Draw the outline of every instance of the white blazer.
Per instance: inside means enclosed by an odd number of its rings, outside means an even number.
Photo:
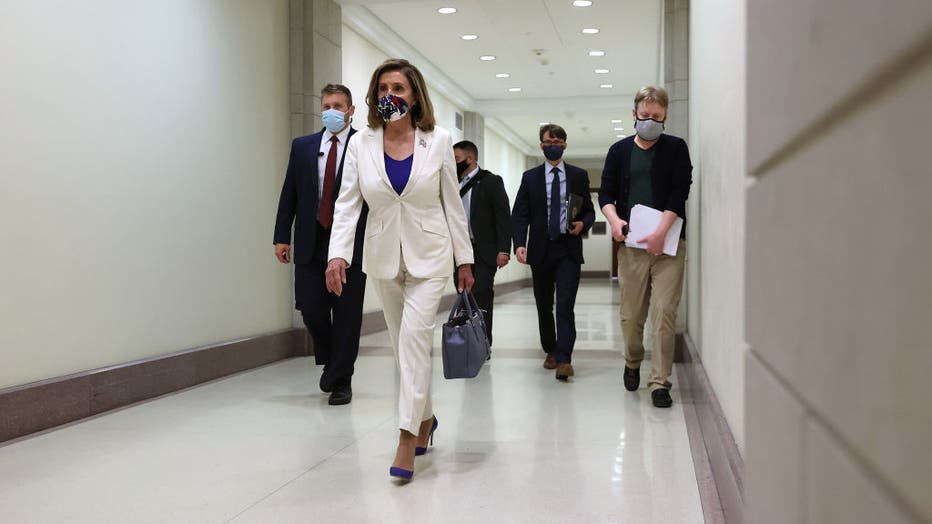
[[[400,255],[403,251],[407,271],[416,278],[448,277],[454,270],[454,265],[473,264],[473,254],[464,208],[459,193],[451,137],[448,131],[437,126],[430,133],[415,129],[413,161],[409,181],[399,196],[392,187],[385,168],[382,128],[366,128],[349,139],[344,163],[342,185],[335,208],[329,248],[328,259],[340,258],[352,262],[356,227],[364,200],[369,207],[365,233],[362,269],[370,278],[391,279],[399,273]]]

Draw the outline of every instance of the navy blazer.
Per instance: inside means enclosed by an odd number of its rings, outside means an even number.
[[[687,145],[683,139],[671,135],[661,134],[656,144],[651,169],[651,176],[653,203],[652,207],[661,211],[671,211],[684,220],[681,236],[685,238],[686,201],[690,190],[692,166]],[[619,218],[629,221],[630,165],[631,153],[635,144],[633,135],[616,142],[611,146],[606,157],[599,192],[599,200],[600,208],[608,204],[615,204]]]
[[[523,173],[521,182],[512,211],[513,237],[515,250],[520,247],[526,247],[528,264],[534,265],[544,262],[549,237],[548,226],[548,203],[546,195],[546,178],[543,164]],[[588,175],[585,170],[564,162],[566,170],[567,193],[582,196],[583,204],[579,217],[568,217],[568,221],[582,221],[584,225],[581,235],[566,235],[570,258],[580,264],[584,263],[582,245],[582,234],[588,232],[596,218],[591,197]]]
[[[313,134],[293,139],[288,167],[280,197],[274,233],[273,243],[291,244],[291,229],[294,222],[294,238],[292,256],[294,263],[299,264],[311,263],[315,253],[319,199],[319,178],[318,161],[323,134],[322,130]],[[364,203],[358,223],[352,265],[361,263],[365,227],[368,208]],[[338,196],[342,180],[343,164],[349,140],[357,130],[351,128],[344,151],[344,157],[340,159],[333,190],[334,207]],[[323,259],[328,256],[324,252]]]

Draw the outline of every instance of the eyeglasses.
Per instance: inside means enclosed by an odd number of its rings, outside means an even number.
[[[548,141],[542,141],[541,144],[544,145],[565,145],[565,141],[561,140],[550,140]]]

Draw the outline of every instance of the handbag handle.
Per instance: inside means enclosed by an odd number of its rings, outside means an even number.
[[[478,310],[478,304],[473,296],[465,290],[459,294],[456,301],[453,306],[448,317],[448,322],[454,318],[456,312],[460,310],[460,305],[465,305],[465,309],[469,318],[474,317],[474,310]]]

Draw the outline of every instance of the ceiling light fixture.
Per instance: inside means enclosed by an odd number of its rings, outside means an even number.
[[[549,122],[539,122],[540,127],[541,126],[548,125],[551,123]]]
[[[499,73],[495,75],[497,79],[498,78],[509,78],[511,75],[508,73]]]
[[[614,131],[622,131],[625,129],[622,127],[616,127],[615,126]]]
[[[576,0],[572,3],[574,7],[587,7],[591,6],[593,2],[590,0]]]
[[[606,89],[613,88],[613,84],[602,84],[601,83],[600,88]]]
[[[457,12],[457,9],[452,7],[442,7],[436,10],[440,14],[452,14]]]
[[[606,55],[605,51],[599,50],[593,50],[589,51],[588,55],[594,57],[600,57]]]
[[[610,123],[615,124],[620,123],[623,121],[619,119],[614,119],[610,121],[612,122]]]
[[[478,39],[478,36],[473,34],[465,34],[461,36],[461,40],[465,40],[469,41]]]
[[[520,92],[521,90],[521,88],[519,87],[511,87],[513,88],[509,88],[509,92]]]
[[[599,74],[605,74],[609,73],[609,69],[601,68],[594,70],[594,73]]]
[[[493,55],[484,55],[479,57],[479,59],[482,61],[492,61],[496,59],[497,58]]]
[[[623,134],[619,134],[615,136],[618,138],[625,138],[626,135]]]
[[[599,29],[595,28],[585,28],[580,31],[584,34],[595,34],[599,33]]]

